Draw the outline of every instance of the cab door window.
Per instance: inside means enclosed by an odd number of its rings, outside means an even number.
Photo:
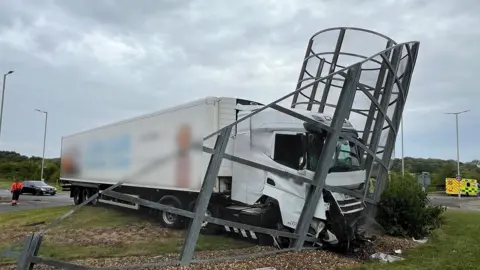
[[[283,165],[296,170],[300,169],[300,164],[301,166],[303,156],[302,137],[301,135],[293,134],[275,134],[274,156],[273,160]]]

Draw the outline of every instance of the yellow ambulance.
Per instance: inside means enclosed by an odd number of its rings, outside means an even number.
[[[472,196],[477,196],[478,192],[478,187],[477,180],[473,179],[463,179],[460,181],[460,185],[461,195]],[[446,178],[445,183],[446,193],[450,195],[458,195],[459,181],[456,180],[456,178]]]

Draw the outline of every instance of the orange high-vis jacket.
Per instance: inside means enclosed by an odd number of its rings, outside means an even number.
[[[15,183],[12,183],[10,190],[13,191],[21,190],[23,187],[24,186],[20,183],[13,182]]]

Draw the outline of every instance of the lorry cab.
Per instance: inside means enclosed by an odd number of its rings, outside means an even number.
[[[319,157],[327,134],[317,127],[313,127],[302,120],[269,108],[238,124],[236,130],[234,152],[236,156],[262,164],[288,173],[313,179]],[[284,176],[234,163],[233,168],[234,181],[232,181],[231,199],[237,201],[248,204],[254,204],[266,197],[276,200],[279,206],[283,225],[291,229],[295,229],[303,207],[308,188],[307,184]],[[346,138],[339,138],[326,181],[326,185],[354,189],[363,189],[366,177],[366,172],[360,164],[358,147]],[[350,196],[333,192],[329,192],[318,204],[314,216],[317,221],[311,227],[319,227],[319,221],[325,221],[330,207],[333,203],[342,214],[353,214],[361,211],[365,208],[362,202]],[[330,116],[313,112],[294,109],[294,111],[320,123],[328,125],[332,120]],[[238,105],[238,119],[262,107],[257,105]],[[356,139],[359,135],[347,119],[343,126],[343,131]],[[341,206],[346,206],[343,212]]]

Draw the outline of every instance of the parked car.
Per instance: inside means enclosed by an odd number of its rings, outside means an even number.
[[[56,188],[49,185],[42,181],[35,181],[27,180],[29,181],[24,181],[23,184],[22,193],[24,194],[26,193],[36,195],[44,195],[46,194],[54,196],[57,192]]]

